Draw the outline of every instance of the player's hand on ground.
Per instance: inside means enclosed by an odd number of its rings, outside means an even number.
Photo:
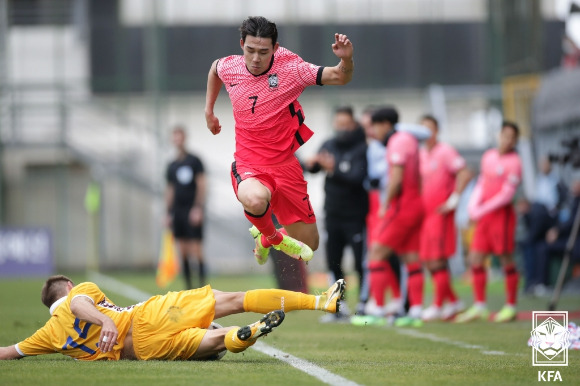
[[[337,33],[335,33],[335,41],[332,45],[332,49],[334,53],[338,58],[345,59],[352,59],[353,53],[353,46],[351,42],[346,35]]]
[[[202,208],[198,206],[193,206],[189,213],[189,220],[192,225],[200,225],[203,219],[203,210]]]
[[[118,331],[115,324],[112,319],[108,318],[103,322],[101,328],[101,332],[99,342],[99,349],[104,353],[108,352],[112,350],[115,344],[117,344]]]
[[[209,130],[215,135],[219,134],[221,131],[221,126],[219,122],[219,119],[212,113],[210,114],[206,113],[205,115],[206,119],[206,123]]]

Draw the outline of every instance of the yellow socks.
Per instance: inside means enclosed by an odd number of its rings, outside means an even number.
[[[228,351],[235,353],[241,352],[253,345],[256,341],[255,339],[253,340],[243,341],[238,338],[237,334],[239,327],[232,329],[228,331],[225,337],[225,345]]]
[[[324,305],[324,301],[320,302],[320,297],[303,293],[276,289],[260,289],[247,291],[244,300],[244,310],[247,312],[253,312],[265,314],[274,310],[280,309],[286,312],[298,310],[312,310],[319,309]],[[322,303],[319,307],[318,303]]]

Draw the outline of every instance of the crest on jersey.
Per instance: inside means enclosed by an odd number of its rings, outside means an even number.
[[[279,83],[278,77],[277,74],[271,74],[269,75],[268,76],[268,82],[270,89],[275,89],[278,87]]]

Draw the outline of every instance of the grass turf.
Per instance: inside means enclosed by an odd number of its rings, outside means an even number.
[[[520,321],[500,325],[484,322],[461,325],[446,323],[429,323],[418,329],[399,329],[391,327],[356,327],[345,324],[319,324],[318,319],[322,314],[318,312],[299,311],[288,314],[283,325],[263,340],[267,344],[287,353],[309,361],[329,371],[359,384],[372,385],[397,384],[445,385],[484,384],[528,384],[537,382],[539,370],[559,370],[565,383],[577,385],[580,380],[580,351],[569,351],[569,367],[531,367],[532,350],[526,344],[531,328],[531,321]],[[0,362],[0,384],[7,385],[82,383],[87,385],[107,383],[130,385],[168,384],[172,385],[189,384],[239,384],[318,385],[322,382],[276,359],[253,350],[248,350],[240,354],[228,354],[219,362],[80,362],[58,355],[53,355]],[[0,345],[11,345],[28,336],[44,324],[49,315],[47,309],[39,302],[39,293],[43,280],[0,280]],[[211,277],[211,283],[214,288],[227,291],[237,291],[258,288],[271,288],[276,284],[271,276]],[[140,273],[115,273],[110,275],[151,294],[166,292],[156,287],[153,274]],[[497,310],[503,302],[503,282],[492,282],[488,287],[490,308]],[[243,314],[222,318],[219,322],[224,325],[244,325],[257,320],[257,314]],[[522,298],[518,307],[523,310],[546,310],[547,299]],[[559,305],[562,310],[579,310],[578,297],[570,296],[562,299]],[[124,306],[135,303],[121,295],[105,289],[110,298],[119,305]],[[467,304],[471,297],[467,283],[457,282],[456,287]],[[350,285],[347,295],[350,304],[355,299],[356,289]],[[72,279],[78,282],[85,280],[84,275],[71,275]],[[176,281],[167,290],[178,290],[181,283]],[[324,288],[313,288],[313,293],[322,292]],[[431,299],[427,294],[426,303]]]

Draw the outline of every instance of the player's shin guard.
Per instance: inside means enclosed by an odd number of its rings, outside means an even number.
[[[422,267],[420,262],[407,264],[408,278],[408,284],[409,302],[411,307],[416,306],[421,306],[423,301],[423,292],[424,280]]]
[[[271,208],[269,202],[266,211],[260,215],[255,215],[248,212],[244,211],[246,218],[261,232],[264,237],[262,238],[263,246],[268,248],[272,244],[279,244],[282,240],[283,236],[277,231],[271,217],[272,213]],[[269,242],[264,243],[265,239]]]
[[[519,278],[519,275],[516,268],[514,264],[511,264],[504,267],[505,280],[506,300],[507,305],[515,305],[517,300],[517,294]]]
[[[485,303],[486,299],[486,286],[487,276],[486,269],[482,266],[475,266],[471,268],[472,274],[472,280],[474,295],[474,299],[476,303]]]
[[[385,291],[389,283],[389,271],[392,271],[388,261],[382,260],[378,260],[376,261],[370,261],[368,264],[369,272],[370,292],[371,296],[375,299],[376,304],[380,307],[384,306],[385,302]]]
[[[257,340],[252,340],[242,341],[237,337],[237,333],[240,328],[236,327],[228,331],[224,339],[225,345],[228,351],[233,353],[237,353],[241,352],[245,350],[254,344]]]
[[[287,312],[298,310],[314,310],[316,306],[316,296],[291,291],[275,289],[260,289],[256,290],[251,290],[246,292],[243,305],[246,312],[253,312],[265,314],[274,310],[281,310]]]

